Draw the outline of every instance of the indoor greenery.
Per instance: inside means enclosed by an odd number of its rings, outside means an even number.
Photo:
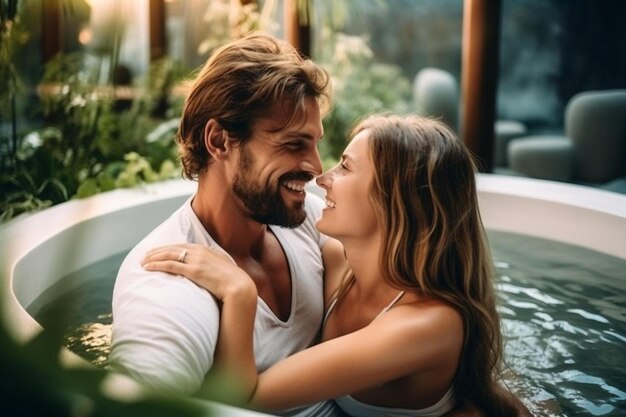
[[[77,197],[84,197],[115,188],[128,187],[178,176],[176,147],[173,139],[177,126],[177,118],[182,108],[182,98],[173,96],[171,90],[174,84],[184,73],[180,65],[168,59],[163,59],[152,64],[147,77],[137,85],[119,86],[113,79],[103,84],[98,81],[101,77],[99,66],[87,68],[84,53],[60,54],[45,65],[45,71],[39,87],[40,109],[43,127],[30,130],[18,139],[1,136],[3,144],[15,143],[15,149],[5,145],[3,169],[0,173],[0,188],[2,192],[0,203],[0,220],[7,220],[23,212],[33,211]]]
[[[84,68],[81,54],[64,55],[60,54],[47,64],[42,84],[48,88],[41,93],[42,113],[45,127],[29,131],[20,141],[11,166],[0,175],[0,185],[4,193],[0,205],[1,219],[6,220],[22,212],[31,211],[65,201],[73,197],[85,197],[103,191],[171,178],[178,175],[176,150],[173,138],[176,128],[169,120],[152,116],[163,106],[171,81],[155,80],[156,75],[169,79],[177,69],[170,61],[164,60],[154,63],[145,86],[125,89],[127,96],[120,96],[120,88],[113,85],[98,85],[95,81],[97,74]],[[181,104],[168,108],[169,116],[175,120]],[[160,82],[161,90],[150,87]]]

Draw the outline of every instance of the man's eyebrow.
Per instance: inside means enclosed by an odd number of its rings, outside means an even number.
[[[287,137],[291,139],[305,139],[312,140],[313,138],[313,136],[307,133],[301,132],[290,132],[286,134]]]
[[[289,139],[298,139],[317,142],[323,138],[323,134],[318,138],[315,137],[309,133],[305,132],[300,132],[294,131],[286,134],[286,138]]]
[[[296,130],[286,132],[286,136],[291,137],[297,138],[314,139],[314,138],[312,134],[308,132]]]

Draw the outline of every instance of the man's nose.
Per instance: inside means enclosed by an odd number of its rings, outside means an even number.
[[[309,172],[314,176],[319,176],[322,172],[322,164],[320,156],[317,147],[313,147],[308,153],[306,157],[303,161],[300,168],[304,171]]]

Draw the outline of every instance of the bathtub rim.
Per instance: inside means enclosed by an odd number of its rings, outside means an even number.
[[[481,213],[486,229],[527,235],[574,245],[597,251],[622,259],[626,259],[626,195],[586,186],[520,177],[486,174],[478,174],[477,186]],[[602,231],[598,228],[599,224],[603,225]]]

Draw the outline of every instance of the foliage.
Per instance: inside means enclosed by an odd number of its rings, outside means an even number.
[[[404,113],[410,110],[411,84],[402,74],[399,66],[375,62],[372,52],[364,36],[351,36],[326,29],[322,35],[329,41],[324,43],[335,45],[328,56],[321,56],[318,61],[326,67],[331,76],[333,84],[333,107],[330,113],[324,120],[324,127],[326,140],[321,142],[324,147],[321,152],[324,156],[324,164],[327,168],[335,163],[345,147],[349,130],[355,122],[369,114],[381,112],[395,112]]]
[[[209,0],[207,6],[207,12],[203,19],[207,26],[210,30],[210,34],[202,41],[198,47],[198,54],[203,55],[208,54],[217,48],[231,40],[243,36],[248,32],[257,28],[260,16],[257,2],[252,2],[245,4],[228,0]]]
[[[127,187],[174,177],[177,157],[173,137],[178,123],[173,124],[182,107],[182,102],[170,99],[171,86],[182,71],[172,61],[164,60],[154,63],[144,86],[135,89],[110,85],[98,85],[99,71],[85,68],[83,54],[60,55],[47,64],[43,81],[42,100],[45,127],[31,132],[24,137],[17,152],[15,167],[0,173],[0,186],[6,194],[0,202],[1,219],[6,220],[22,212],[32,211],[50,206],[74,197],[84,197],[119,187]],[[172,116],[171,120],[164,120],[164,116]]]

